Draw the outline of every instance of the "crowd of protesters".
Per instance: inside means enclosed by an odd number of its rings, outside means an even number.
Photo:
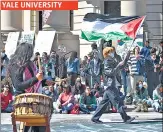
[[[89,114],[93,111],[95,111],[98,105],[102,99],[105,88],[103,81],[105,74],[103,71],[103,61],[101,57],[101,51],[99,51],[96,44],[92,44],[92,50],[83,60],[79,59],[76,52],[72,52],[69,58],[61,57],[55,52],[53,50],[49,56],[45,51],[42,55],[40,59],[43,73],[44,81],[41,93],[51,97],[54,101],[53,105],[55,113],[73,114],[77,114],[82,113]],[[146,40],[145,46],[141,49],[137,45],[132,51],[129,60],[126,67],[119,72],[116,77],[116,85],[120,95],[124,101],[125,105],[135,105],[135,112],[148,112],[148,107],[153,107],[156,112],[163,112],[163,54],[162,49],[163,45],[163,41],[161,41],[158,48],[153,48],[149,46],[149,42]],[[2,61],[1,70],[2,91],[1,94],[1,108],[2,112],[12,112],[12,103],[15,95],[13,85],[8,74],[8,67],[9,61],[14,61],[9,59],[5,53],[5,49],[1,53],[1,63]],[[124,55],[121,56],[116,53],[116,50],[113,46],[114,52],[111,56],[115,59],[115,63],[119,63],[124,57]],[[113,107],[114,105],[110,103],[107,108],[106,112],[117,112],[117,110]],[[36,52],[33,61],[38,70],[38,56],[40,56],[40,53]]]

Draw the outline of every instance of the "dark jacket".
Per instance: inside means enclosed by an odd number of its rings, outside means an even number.
[[[122,61],[122,60],[121,56],[116,53],[115,53],[114,57],[116,62],[117,62],[117,64]]]
[[[148,72],[154,72],[154,68],[155,70],[154,65],[159,64],[159,60],[156,59],[154,62],[151,58],[152,57],[149,57],[145,59],[145,71]],[[157,70],[158,70],[158,69],[157,68]]]
[[[14,94],[17,95],[24,93],[25,93],[25,89],[29,88],[30,87],[31,87],[38,82],[38,78],[37,80],[36,76],[34,76],[28,80],[26,81],[23,80],[23,72],[25,71],[21,71],[17,70],[19,69],[19,66],[17,64],[13,64],[15,65],[12,65],[11,69],[9,69],[10,73],[10,75],[14,89],[15,89]],[[46,80],[45,80],[41,83],[45,83]]]
[[[121,71],[119,70],[123,69],[126,65],[130,55],[130,52],[128,52],[128,53],[124,60],[123,61],[123,65],[118,64],[118,66],[115,60],[113,59],[115,58],[108,57],[104,59],[104,85],[107,86],[109,87],[107,88],[112,88],[116,87],[116,78],[117,74]],[[117,77],[117,80],[118,81],[121,81],[119,80],[118,79]]]
[[[114,59],[116,63],[117,66],[122,60],[121,56],[116,53],[115,52],[114,58],[116,59]],[[122,85],[121,76],[121,71],[119,71],[119,72],[116,76],[117,81]]]
[[[150,50],[153,48],[149,46],[147,46],[149,47],[145,46],[141,49],[140,54],[140,55],[144,55],[142,56],[146,58],[150,56]]]
[[[88,66],[89,72],[90,75],[95,76],[101,75],[102,73],[102,62],[99,58],[97,64],[97,68],[98,72],[97,70],[98,75],[95,74],[94,71],[94,59],[92,59],[89,64]]]

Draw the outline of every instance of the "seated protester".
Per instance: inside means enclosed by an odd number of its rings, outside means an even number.
[[[59,96],[63,91],[63,90],[59,85],[58,83],[55,83],[54,88],[55,99],[53,100],[56,102]]]
[[[91,89],[88,87],[87,86],[84,94],[83,92],[83,94],[80,98],[79,102],[80,110],[85,113],[88,114],[90,114],[91,111],[95,111],[97,107],[97,104],[95,96],[91,93]]]
[[[54,86],[53,85],[49,85],[51,86],[45,87],[43,89],[43,94],[48,95],[46,96],[52,97],[53,103],[55,100]]]
[[[80,97],[85,91],[86,88],[84,84],[81,83],[81,79],[79,78],[77,78],[76,81],[74,89],[72,93],[74,94],[75,98],[77,101],[78,102]]]
[[[62,80],[58,79],[60,80],[56,79],[56,83],[57,82],[54,86],[55,99],[55,103],[56,102],[59,96],[63,91],[63,86],[67,83],[65,79]]]
[[[152,105],[155,111],[158,112],[162,113],[163,111],[163,84],[159,84],[153,92],[153,97],[154,103]]]
[[[97,104],[98,105],[101,101],[103,97],[104,89],[104,88],[99,85],[100,84],[96,82],[93,89],[91,91],[96,98]]]
[[[100,87],[99,83],[97,82],[96,82],[93,89],[91,91],[96,98],[98,98],[103,97],[104,89]]]
[[[4,112],[11,113],[13,110],[11,103],[12,103],[12,95],[9,90],[10,90],[10,89],[9,85],[4,85],[3,90],[4,91],[0,94],[1,96],[1,111]]]
[[[49,76],[48,78],[43,80],[42,83],[42,87],[45,87],[50,86],[55,84],[54,80],[53,82],[52,80]]]
[[[148,107],[151,106],[152,100],[149,98],[147,88],[147,84],[142,82],[143,81],[139,81],[138,83],[137,81],[136,87],[136,91],[135,96],[133,100],[133,102],[136,106],[136,109],[133,111],[138,112],[142,112],[140,111],[148,112]]]
[[[66,86],[67,82],[65,79],[62,79],[59,85],[63,88],[65,84]]]
[[[63,88],[63,93],[61,93],[58,99],[56,104],[53,104],[56,106],[54,106],[56,110],[56,112],[67,114],[71,111],[74,105],[74,97],[72,93],[71,94],[71,89],[70,85],[64,85]]]

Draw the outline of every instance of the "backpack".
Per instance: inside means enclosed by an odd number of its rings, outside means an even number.
[[[79,104],[75,104],[70,112],[70,114],[79,114],[80,113],[79,108]]]

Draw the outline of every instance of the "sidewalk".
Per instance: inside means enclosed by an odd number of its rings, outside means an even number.
[[[92,114],[88,115],[84,114],[77,115],[63,114],[53,114],[50,125],[51,127],[51,132],[98,132],[162,132],[162,115],[161,113],[151,112],[143,113],[128,112],[128,115],[133,116],[138,116],[135,121],[131,123],[133,124],[127,124],[123,123],[119,114],[120,113],[113,113],[103,114],[103,117],[102,115],[101,120],[105,123],[103,124],[96,124],[91,122],[91,120]],[[4,132],[13,132],[11,122],[11,117],[9,113],[2,113],[1,116],[1,131]]]
[[[92,114],[82,114],[78,115],[62,114],[53,114],[51,120],[51,122],[74,122],[79,121],[90,122],[90,120],[92,116]],[[153,111],[151,110],[148,111],[150,112],[127,112],[128,115],[133,116],[133,117],[138,116],[136,119],[136,121],[148,121],[146,120],[150,121],[157,120],[162,120],[163,116],[162,113],[151,112]],[[120,113],[106,113],[108,114],[103,114],[101,118],[101,120],[103,120],[105,122],[119,121],[122,122],[121,118],[119,114]],[[2,113],[1,116],[1,124],[11,124],[11,117],[9,113]]]

